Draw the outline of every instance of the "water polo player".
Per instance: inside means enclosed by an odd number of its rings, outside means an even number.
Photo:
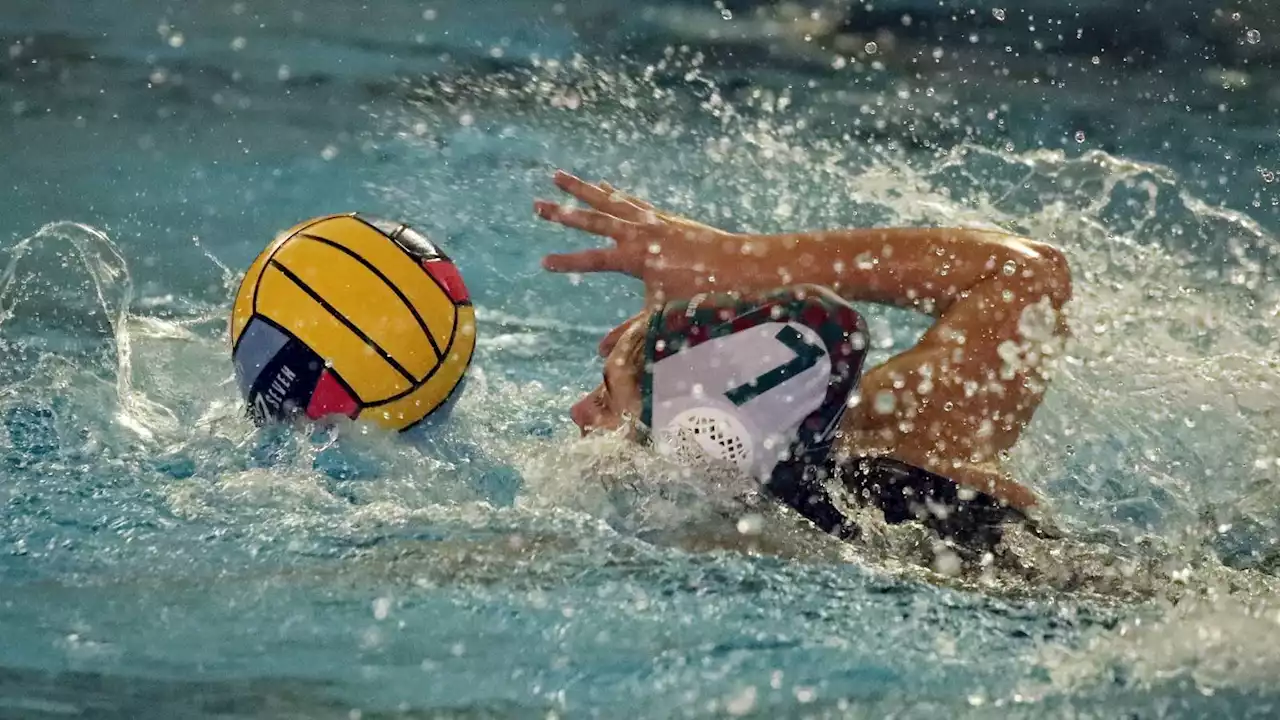
[[[540,200],[534,205],[539,217],[611,239],[614,246],[545,257],[544,266],[552,272],[620,272],[643,280],[646,309],[608,335],[601,344],[605,380],[570,410],[581,431],[629,429],[638,440],[655,442],[661,449],[699,452],[759,477],[766,493],[794,508],[825,531],[848,539],[858,533],[841,508],[870,503],[882,509],[889,523],[917,520],[964,545],[997,543],[1004,520],[1032,517],[1040,504],[1032,491],[1012,479],[1001,466],[1000,455],[1015,444],[1041,402],[1049,379],[1046,361],[1060,349],[1068,329],[1060,311],[1071,295],[1071,277],[1064,254],[1049,245],[998,232],[963,229],[851,229],[764,236],[732,233],[664,213],[605,184],[592,184],[565,173],[556,173],[554,184],[588,206],[579,210]],[[863,320],[848,302],[864,301],[914,309],[937,319],[914,346],[876,367],[863,370],[867,339]]]

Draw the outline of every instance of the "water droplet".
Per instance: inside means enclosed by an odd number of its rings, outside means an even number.
[[[994,8],[992,11],[993,17],[998,21],[1003,22],[1006,18],[1006,11],[1002,8]]]
[[[759,535],[763,528],[764,524],[764,520],[762,516],[756,513],[752,513],[742,516],[737,522],[737,529],[740,534],[751,536]]]
[[[291,70],[288,65],[282,65],[278,68],[277,75],[278,80],[282,81],[287,81],[291,76]]]
[[[1017,265],[1015,261],[1009,260],[1004,263],[1002,267],[1002,273],[1006,276],[1012,276],[1017,270]]]
[[[994,433],[994,424],[990,418],[984,418],[980,424],[979,428],[976,433],[976,438],[983,439],[991,437]]]
[[[321,156],[325,161],[330,161],[337,157],[339,151],[337,147],[333,145],[328,145],[321,151]]]
[[[375,619],[381,621],[388,617],[392,602],[390,598],[386,597],[381,597],[374,600],[372,606]]]
[[[1100,57],[1095,55],[1096,56],[1092,56],[1091,61],[1093,65],[1100,65],[1101,60]]]
[[[423,20],[431,21],[435,20],[438,16],[438,11],[432,8],[428,8],[423,11],[422,16]]]
[[[182,47],[185,41],[184,35],[178,31],[169,36],[168,43],[171,47],[176,48]]]
[[[1085,142],[1086,136],[1083,131],[1076,131],[1074,136],[1077,143],[1081,143]]]
[[[869,55],[875,55],[878,51],[878,46],[876,42],[872,41],[865,44],[864,51]]]
[[[725,709],[731,716],[743,716],[748,714],[755,708],[757,700],[757,690],[755,686],[749,686],[732,696],[728,698],[725,704]]]
[[[896,398],[892,391],[886,390],[881,390],[875,395],[873,406],[876,412],[883,415],[889,414],[893,412],[896,405]]]
[[[1260,31],[1253,29],[1247,30],[1246,37],[1248,44],[1257,44],[1261,41],[1261,36]]]
[[[720,12],[721,16],[724,20],[732,20],[733,16],[732,11],[726,8],[722,8]]]
[[[459,118],[459,122],[463,127],[468,127],[474,124],[474,116],[469,113],[463,113]]]
[[[935,553],[934,564],[934,570],[941,574],[949,576],[954,576],[958,574],[963,566],[960,557],[954,552],[945,548]]]
[[[233,51],[242,51],[247,45],[247,40],[243,37],[239,36],[232,39],[230,46]]]

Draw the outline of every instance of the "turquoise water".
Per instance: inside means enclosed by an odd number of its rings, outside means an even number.
[[[0,66],[0,179],[10,195],[0,229],[7,252],[0,281],[0,580],[0,717],[1132,717],[1271,716],[1280,664],[1275,535],[1280,428],[1275,229],[1280,140],[1267,100],[1277,87],[1265,58],[1224,71],[1227,60],[1125,62],[1114,53],[1034,52],[1046,24],[1009,11],[939,45],[900,30],[896,46],[871,32],[838,59],[829,34],[755,24],[741,7],[664,6],[647,12],[538,3],[188,3],[175,7],[137,1],[109,6],[59,1],[0,11],[8,63]],[[647,455],[603,439],[577,440],[566,407],[599,376],[593,349],[600,334],[634,310],[636,285],[613,278],[548,276],[537,267],[542,254],[593,242],[536,222],[530,208],[557,166],[610,180],[672,208],[732,228],[768,230],[891,223],[998,225],[1059,243],[1076,269],[1075,338],[1044,409],[1011,462],[1052,504],[1072,539],[1054,543],[1016,532],[1010,553],[979,575],[954,577],[923,535],[865,518],[867,541],[844,546],[779,513],[743,523],[727,497]],[[450,424],[398,439],[354,427],[310,433],[255,429],[241,416],[224,335],[229,296],[241,272],[275,232],[309,216],[355,208],[428,229],[461,265],[482,321],[475,370]],[[878,359],[910,342],[924,325],[909,315],[868,309]]]

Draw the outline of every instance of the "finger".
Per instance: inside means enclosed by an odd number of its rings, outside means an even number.
[[[630,203],[643,210],[651,211],[655,211],[655,206],[651,203],[636,196],[620,190],[606,181],[601,181],[600,186],[603,190],[611,195],[619,195]]]
[[[563,171],[557,171],[554,182],[558,187],[594,209],[628,221],[643,222],[644,210],[626,200],[622,195],[605,190],[602,186],[594,185]]]
[[[556,254],[549,254],[543,258],[542,265],[547,271],[562,273],[612,272],[621,272],[623,268],[618,251],[613,249],[591,249],[572,253]]]
[[[689,230],[700,232],[719,232],[716,228],[682,216],[659,210],[652,203],[619,190],[604,180],[599,185],[601,189],[613,196],[623,198],[628,202],[646,213],[642,220],[626,218],[638,222],[652,223],[656,221],[663,221],[684,227]]]
[[[619,340],[632,325],[645,315],[647,311],[641,311],[617,326],[606,334],[599,344],[598,350],[600,357],[607,357],[612,351]]]
[[[567,227],[620,240],[630,240],[636,236],[638,229],[635,223],[629,222],[596,210],[580,209],[568,209],[558,204],[544,201],[536,201],[535,206],[536,213],[544,219],[559,223]]]

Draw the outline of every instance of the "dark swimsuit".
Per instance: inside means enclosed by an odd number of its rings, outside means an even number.
[[[980,549],[993,547],[1001,541],[1004,522],[1023,518],[1020,512],[981,492],[962,493],[954,481],[895,459],[884,457],[865,457],[839,463],[829,462],[819,472],[812,466],[777,470],[767,488],[773,497],[793,508],[824,531],[846,540],[856,540],[861,529],[839,508],[857,505],[877,507],[891,525],[917,520],[944,539],[966,547]],[[840,498],[832,498],[832,492],[844,493]]]

